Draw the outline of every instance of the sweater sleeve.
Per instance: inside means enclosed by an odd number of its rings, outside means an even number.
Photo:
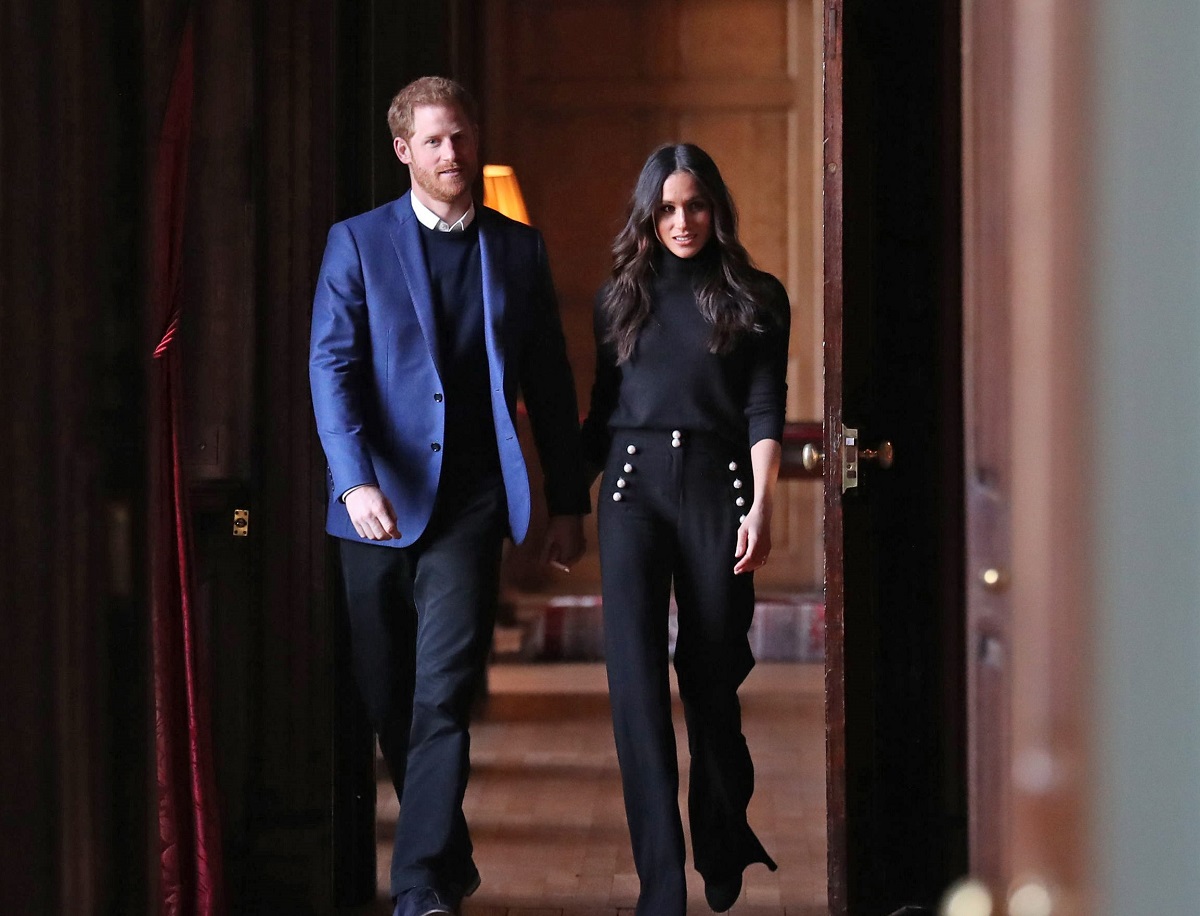
[[[791,312],[786,290],[776,278],[768,277],[767,295],[771,298],[770,306],[765,310],[764,330],[754,336],[751,346],[749,374],[745,410],[748,426],[750,446],[763,439],[782,441],[786,403],[787,385],[786,381]]]
[[[612,438],[609,422],[617,406],[621,371],[617,363],[615,346],[605,341],[608,326],[601,307],[606,289],[602,288],[596,295],[593,310],[593,327],[596,350],[596,367],[588,414],[582,426],[582,438],[584,458],[588,465],[594,468],[602,466],[605,462]]]

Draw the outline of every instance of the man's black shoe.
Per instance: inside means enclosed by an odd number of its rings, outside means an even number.
[[[393,916],[445,916],[453,913],[453,909],[437,891],[429,887],[416,887],[404,892],[397,900]]]

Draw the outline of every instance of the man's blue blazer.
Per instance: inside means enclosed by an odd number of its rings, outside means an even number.
[[[390,203],[331,227],[314,300],[310,355],[310,381],[318,433],[327,458],[329,498],[326,531],[337,537],[359,540],[340,497],[354,485],[379,485],[396,511],[400,539],[375,543],[398,547],[411,545],[426,529],[439,487],[444,458],[443,441],[446,405],[430,280],[409,193]],[[515,428],[518,391],[526,405],[545,476],[547,503],[551,514],[577,514],[589,511],[580,454],[576,397],[541,233],[477,204],[482,269],[485,342],[491,386],[491,404],[513,540],[523,541],[531,513],[528,475]]]

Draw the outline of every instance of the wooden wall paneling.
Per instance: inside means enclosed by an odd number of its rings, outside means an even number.
[[[777,0],[706,0],[697,3],[679,4],[678,12],[679,77],[720,79],[756,78],[769,79],[787,75],[792,54],[791,40],[794,36],[788,26],[791,4]]]
[[[313,285],[334,207],[333,127],[335,10],[333,0],[313,0],[300,8],[218,2],[197,13],[196,129],[190,181],[192,212],[186,240],[185,358],[199,613],[204,623],[201,639],[214,701],[214,738],[230,904],[234,912],[271,912],[290,906],[332,907],[333,621],[323,523],[324,465],[313,433],[307,383],[307,340]],[[249,537],[233,536],[233,509],[250,510]]]
[[[253,424],[257,304],[253,149],[255,49],[254,6],[223,1],[194,10],[195,74],[182,283],[182,318],[178,344],[183,373],[183,449],[189,476],[192,520],[194,606],[202,687],[210,696],[215,774],[219,797],[227,899],[237,908],[255,867],[249,855],[256,782],[251,749],[257,711],[257,620],[253,571],[253,545],[249,538],[233,538],[233,507],[255,509],[251,496],[252,459],[257,442]]]
[[[1,470],[12,483],[0,499],[0,604],[3,608],[0,683],[6,706],[0,731],[1,910],[18,913],[138,911],[145,903],[148,735],[145,607],[138,556],[145,542],[141,500],[144,430],[139,419],[144,396],[138,280],[138,57],[119,38],[129,8],[121,3],[101,9],[56,2],[6,5],[0,13],[0,366]]]
[[[640,47],[642,43],[641,12],[636,4],[625,2],[589,2],[545,0],[521,2],[507,4],[510,15],[516,18],[518,34],[515,77],[521,83],[554,83],[564,80],[569,84],[587,80],[606,82],[635,79],[642,75]],[[591,40],[581,41],[587,35]]]
[[[183,264],[183,317],[181,338],[185,343],[185,445],[192,485],[208,481],[246,481],[250,478],[253,447],[253,379],[256,332],[254,304],[256,281],[252,143],[254,96],[253,6],[236,0],[215,0],[196,9],[196,61],[192,144],[189,161],[188,237],[192,240]]]
[[[790,137],[787,111],[735,111],[684,113],[679,118],[680,135],[706,149],[715,159],[738,206],[740,234],[745,245],[760,268],[778,276],[793,290],[789,270],[794,216],[788,212],[789,172],[785,164]]]
[[[333,774],[334,629],[326,539],[323,533],[325,464],[315,440],[307,383],[307,346],[312,295],[328,228],[334,218],[334,114],[336,7],[333,0],[312,0],[287,10],[265,3],[260,11],[256,149],[260,151],[256,206],[265,221],[255,249],[263,268],[259,288],[262,344],[257,350],[254,420],[259,433],[255,477],[257,501],[256,580],[262,607],[257,641],[259,702],[251,752],[256,775],[251,858],[262,870],[256,878],[256,895],[268,890],[272,904],[298,899],[321,913],[333,909],[333,840],[331,803]]]
[[[237,906],[255,868],[249,852],[256,782],[251,753],[257,721],[258,663],[254,650],[258,632],[253,571],[253,542],[233,536],[233,508],[257,509],[251,497],[253,455],[256,447],[254,378],[258,304],[253,150],[255,66],[253,5],[220,0],[194,11],[196,61],[183,266],[182,318],[179,342],[184,381],[184,453],[189,475],[193,527],[195,604],[203,685],[211,697],[214,762],[219,796],[228,899]]]

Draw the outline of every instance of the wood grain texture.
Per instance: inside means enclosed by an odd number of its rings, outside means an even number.
[[[822,13],[824,71],[823,148],[824,341],[823,346],[824,384],[824,576],[826,615],[825,707],[826,743],[828,868],[828,903],[831,916],[847,914],[848,860],[846,757],[844,542],[841,491],[843,264],[843,54],[844,9],[842,0],[825,0]]]

